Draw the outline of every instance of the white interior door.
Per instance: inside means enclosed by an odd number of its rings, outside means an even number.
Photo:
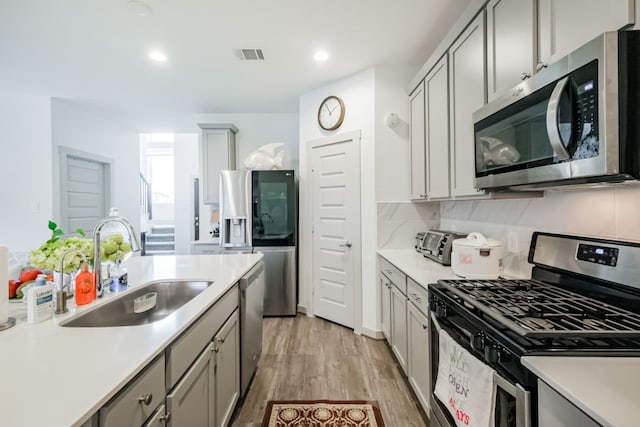
[[[312,175],[311,191],[313,224],[313,263],[314,311],[315,315],[351,328],[357,327],[356,319],[361,309],[356,303],[356,295],[361,287],[360,282],[360,182],[359,137],[357,133],[348,135],[325,138],[326,145],[322,145],[322,140],[313,145],[311,157]]]
[[[66,233],[71,233],[80,228],[90,233],[99,219],[105,216],[110,203],[109,182],[109,165],[103,162],[67,153],[61,153],[62,158],[61,165],[61,216],[62,222],[61,227]]]

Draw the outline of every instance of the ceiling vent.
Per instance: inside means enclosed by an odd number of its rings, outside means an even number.
[[[237,48],[236,53],[241,60],[254,60],[263,61],[264,57],[262,49],[238,49]]]

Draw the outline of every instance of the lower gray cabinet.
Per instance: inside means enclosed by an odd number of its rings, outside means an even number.
[[[213,342],[213,352],[215,359],[214,371],[215,421],[215,425],[219,427],[228,425],[239,397],[240,393],[240,350],[239,321],[238,311],[236,310],[215,336]],[[178,425],[185,425],[194,426],[197,424],[175,424]]]
[[[418,399],[422,407],[427,414],[430,412],[429,398],[430,388],[429,359],[429,334],[427,317],[415,306],[413,302],[409,302],[407,306],[408,359],[408,380]]]
[[[165,405],[161,405],[154,415],[142,426],[145,427],[164,427],[169,424],[170,419],[170,415],[167,414]]]
[[[165,359],[163,354],[144,369],[140,375],[126,386],[108,403],[99,411],[100,427],[140,427],[151,416],[155,409],[159,407],[164,400],[165,394]]]
[[[399,363],[405,374],[407,373],[407,298],[395,285],[391,285],[391,347]]]
[[[167,396],[166,404],[169,424],[175,426],[212,426],[215,414],[214,400],[214,372],[215,368],[214,343],[209,343],[185,375]]]
[[[391,340],[390,328],[391,324],[391,283],[384,274],[380,273],[379,278],[381,298],[381,326],[382,332],[387,341],[390,342]]]

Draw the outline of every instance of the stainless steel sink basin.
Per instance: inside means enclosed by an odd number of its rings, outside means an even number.
[[[212,284],[212,281],[164,281],[149,284],[128,292],[114,299],[95,309],[61,322],[59,326],[70,327],[100,327],[129,326],[147,324],[160,320],[177,310]]]

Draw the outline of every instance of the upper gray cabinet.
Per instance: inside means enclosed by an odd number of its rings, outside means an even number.
[[[485,14],[483,10],[460,36],[449,50],[450,98],[449,102],[451,164],[451,192],[454,197],[477,196],[484,193],[474,189],[475,165],[474,130],[472,114],[486,103],[485,42]]]
[[[552,63],[604,32],[618,30],[634,23],[635,0],[538,0],[538,20],[539,60],[544,64]]]
[[[500,96],[523,80],[529,77],[535,72],[536,52],[535,0],[490,0],[486,6],[487,18],[487,76],[488,100],[490,101]]]
[[[426,197],[425,178],[425,99],[424,82],[419,83],[421,84],[409,95],[411,120],[410,129],[411,163],[411,198],[415,200]]]
[[[444,56],[429,73],[425,79],[425,93],[426,97],[425,116],[426,151],[427,165],[426,173],[427,195],[429,199],[446,198],[450,196],[449,165],[449,82],[448,53]]]
[[[235,137],[238,130],[233,124],[197,124],[202,130],[201,151],[200,149],[201,161],[201,170],[203,203],[208,204],[219,204],[219,174],[220,170],[236,169],[236,144]]]

